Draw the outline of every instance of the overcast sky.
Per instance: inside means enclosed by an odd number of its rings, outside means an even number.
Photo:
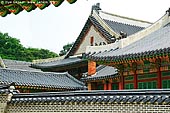
[[[91,6],[97,3],[100,3],[101,10],[111,13],[129,17],[142,20],[153,22],[157,21],[160,18],[164,15],[166,10],[170,7],[170,0],[77,0],[77,2],[71,5],[67,2],[62,3],[59,7],[55,7],[52,5],[42,10],[38,9],[38,8],[33,11],[29,12],[23,11],[17,15],[11,14],[5,17],[0,17],[0,32],[5,33],[9,33],[10,36],[20,39],[21,43],[26,47],[42,48],[50,50],[57,53],[61,50],[63,45],[70,43],[75,41],[82,29],[91,11]]]

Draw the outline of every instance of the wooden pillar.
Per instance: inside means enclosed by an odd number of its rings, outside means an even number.
[[[88,90],[92,90],[92,86],[91,83],[88,83]]]
[[[162,82],[161,71],[160,67],[161,63],[161,59],[159,57],[157,60],[156,58],[155,64],[156,62],[157,72],[157,88],[160,89],[162,88]]]
[[[108,90],[107,85],[108,85],[105,81],[104,86],[104,90]]]
[[[121,73],[120,78],[119,86],[119,90],[123,90],[124,88],[124,80],[123,73]]]
[[[134,89],[138,89],[138,87],[137,76],[136,69],[134,72]]]
[[[92,61],[88,61],[88,75],[90,76],[96,73],[96,62]]]
[[[158,75],[157,79],[158,77],[157,82],[157,87],[158,89],[162,89],[162,80],[160,67],[158,67],[158,72],[157,70]]]
[[[109,80],[108,86],[108,90],[112,90],[112,80]]]

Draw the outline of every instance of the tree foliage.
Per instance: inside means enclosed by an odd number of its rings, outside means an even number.
[[[10,37],[8,34],[9,33],[4,33],[4,34],[0,32],[0,56],[4,59],[20,60],[23,61],[30,61],[38,59],[43,59],[55,57],[59,56],[57,54],[46,49],[29,48],[25,48],[20,42],[21,41],[15,38]]]
[[[74,43],[69,43],[65,45],[64,45],[62,50],[60,51],[59,55],[61,56],[66,55],[66,53],[70,50]]]

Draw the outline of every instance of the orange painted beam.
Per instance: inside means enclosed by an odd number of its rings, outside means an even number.
[[[88,75],[92,75],[96,73],[96,62],[92,61],[88,61]]]

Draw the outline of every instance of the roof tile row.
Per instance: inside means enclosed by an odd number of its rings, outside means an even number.
[[[170,90],[156,90],[151,89],[153,90],[131,90],[117,91],[119,90],[111,91],[88,91],[74,92],[56,93],[45,93],[39,94],[41,93],[31,94],[16,94],[12,97],[11,104],[26,104],[34,102],[42,103],[40,102],[61,103],[65,104],[70,103],[131,103],[131,104],[135,103],[140,104],[144,103],[153,104],[170,104]]]

